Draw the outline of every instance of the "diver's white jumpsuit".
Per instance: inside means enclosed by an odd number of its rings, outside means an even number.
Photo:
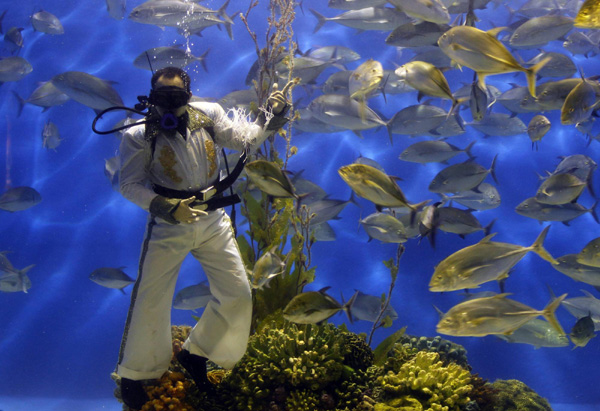
[[[133,289],[117,367],[118,376],[135,380],[159,378],[168,369],[172,355],[171,318],[171,306],[178,273],[183,260],[190,252],[201,264],[208,279],[213,298],[208,304],[184,346],[190,353],[206,357],[224,368],[232,368],[245,352],[249,335],[252,308],[251,293],[246,273],[228,216],[221,208],[200,217],[200,222],[172,224],[150,214],[140,257],[138,276]],[[191,132],[188,127],[186,140],[178,133],[171,137],[158,133],[153,156],[150,143],[145,139],[145,125],[132,126],[124,135],[120,147],[121,164],[120,177],[120,190],[122,195],[147,211],[156,193],[149,187],[153,184],[176,190],[195,192],[208,187],[217,180],[219,172],[219,146],[239,150],[258,147],[272,132],[244,119],[231,120],[219,104],[202,102],[190,104],[214,120],[214,141],[204,128]]]

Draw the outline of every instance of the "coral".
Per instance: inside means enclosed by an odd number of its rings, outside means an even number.
[[[420,337],[408,335],[403,335],[399,340],[397,344],[401,344],[405,346],[409,346],[420,351],[425,351],[436,352],[440,354],[440,358],[444,363],[448,363],[452,362],[457,364],[466,369],[470,370],[471,368],[468,363],[466,349],[462,346],[447,340],[439,336],[431,337]]]
[[[191,331],[192,327],[188,326],[177,326],[171,325],[172,340],[173,356],[172,361],[178,353],[182,350],[184,342],[188,337]]]
[[[466,411],[493,411],[493,405],[496,401],[498,390],[493,387],[488,381],[483,379],[477,374],[471,374],[471,384],[473,385],[473,389],[469,395],[471,401],[465,408]]]
[[[190,386],[190,382],[185,381],[185,377],[182,373],[170,372],[166,372],[161,378],[156,385],[145,387],[150,399],[142,408],[142,411],[158,411],[167,410],[190,411],[194,411],[193,407],[185,402],[186,393]]]
[[[247,410],[278,409],[284,410],[321,409],[340,409],[338,402],[354,406],[361,400],[362,392],[367,389],[368,374],[360,369],[366,369],[372,361],[372,354],[362,338],[350,335],[331,324],[313,325],[297,325],[286,321],[283,325],[273,320],[270,325],[263,324],[258,332],[250,338],[246,354],[221,384],[231,395],[227,403],[231,409]]]
[[[492,408],[491,409],[495,411],[550,411],[552,410],[547,400],[540,396],[534,391],[521,381],[515,380],[497,380],[491,384],[494,389],[498,391]]]
[[[440,360],[440,355],[435,352],[420,351],[411,359],[402,365],[397,373],[390,371],[385,375],[378,378],[377,383],[383,387],[384,404],[395,409],[407,409],[416,410],[421,409],[416,405],[416,401],[422,405],[422,409],[428,411],[446,411],[459,410],[461,406],[467,404],[470,400],[468,396],[473,387],[470,383],[470,372],[454,363],[446,365]],[[376,406],[375,410],[385,410],[386,408]]]
[[[373,364],[374,354],[370,347],[366,342],[364,338],[356,334],[348,332],[342,332],[343,346],[346,348],[347,352],[344,357],[344,363],[355,370],[365,370]]]

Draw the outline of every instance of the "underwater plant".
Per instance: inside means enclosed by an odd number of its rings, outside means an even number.
[[[524,383],[518,380],[510,379],[512,380],[496,380],[491,385],[497,392],[495,400],[491,409],[495,411],[551,411],[552,409],[546,399],[542,397]]]

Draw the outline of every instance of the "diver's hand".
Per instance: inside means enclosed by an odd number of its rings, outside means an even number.
[[[190,204],[195,201],[196,197],[192,195],[192,197],[182,200],[178,206],[173,213],[174,218],[181,223],[186,223],[190,224],[199,221],[200,216],[207,215],[205,211],[195,209],[190,207]]]
[[[273,114],[277,115],[281,113],[284,108],[289,104],[286,97],[285,97],[290,88],[296,85],[299,79],[295,78],[286,84],[282,91],[278,91],[278,84],[274,83],[272,88],[272,92],[268,98],[267,103],[271,107]]]

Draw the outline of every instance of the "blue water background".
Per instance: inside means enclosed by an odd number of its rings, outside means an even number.
[[[174,30],[109,18],[104,1],[51,1],[2,2],[0,10],[8,10],[2,27],[24,27],[25,46],[20,55],[31,62],[35,70],[23,80],[0,85],[0,182],[6,182],[6,138],[10,138],[11,186],[32,186],[42,194],[43,202],[27,211],[0,215],[0,250],[11,250],[9,257],[17,268],[37,264],[29,273],[33,285],[28,293],[1,293],[0,301],[0,397],[86,399],[110,397],[114,386],[109,375],[114,369],[129,302],[130,287],[124,293],[98,286],[87,278],[98,267],[121,267],[134,278],[147,214],[113,190],[104,174],[104,160],[115,155],[119,142],[115,135],[99,136],[91,133],[92,109],[72,101],[44,112],[39,107],[27,105],[19,118],[13,91],[26,98],[41,82],[67,70],[84,71],[112,82],[129,107],[136,103],[136,96],[149,92],[150,72],[133,67],[132,60],[142,51],[154,47],[186,43]],[[487,167],[498,153],[497,173],[502,206],[475,214],[484,225],[495,219],[496,240],[529,246],[544,226],[513,211],[516,205],[534,194],[540,182],[537,175],[553,170],[562,155],[585,154],[599,161],[599,142],[588,142],[573,126],[561,126],[558,112],[546,113],[554,126],[534,152],[527,135],[483,138],[482,134],[469,127],[466,134],[448,140],[459,148],[476,139],[473,151],[479,163]],[[466,347],[473,370],[486,379],[519,379],[553,402],[599,404],[600,338],[592,339],[585,348],[541,348],[507,343],[493,337],[477,338],[450,338]],[[423,139],[396,135],[392,146],[384,129],[365,131],[361,140],[350,131],[336,134],[294,134],[293,141],[300,153],[291,159],[288,167],[325,188],[332,198],[348,199],[351,192],[336,171],[361,155],[380,161],[388,173],[403,178],[399,184],[412,202],[438,198],[426,188],[443,164],[422,165],[398,161],[398,156],[408,145]],[[306,288],[314,291],[328,285],[332,296],[351,296],[355,289],[378,296],[389,290],[390,274],[381,261],[393,258],[396,246],[368,240],[357,220],[375,211],[371,202],[360,199],[361,209],[350,204],[332,224],[338,241],[315,244],[311,261],[318,267],[316,281]],[[464,238],[441,233],[434,250],[425,242],[408,241],[391,301],[399,316],[392,328],[375,332],[374,346],[393,331],[406,325],[408,334],[434,336],[438,317],[433,305],[445,311],[461,300],[460,292],[430,293],[427,286],[435,265],[449,254],[481,239],[481,232]],[[190,66],[194,95],[219,98],[232,91],[245,88],[244,79],[256,56],[255,47],[242,22],[235,18],[234,41],[214,26],[191,40],[190,47],[195,56],[209,50],[206,73],[199,64]],[[330,22],[313,35],[316,20],[307,9],[313,8],[330,17],[341,13],[327,8],[324,1],[305,1],[294,22],[294,34],[302,51],[316,46],[341,45],[353,48],[362,58],[349,66],[351,70],[369,58],[379,60],[387,70],[412,58],[413,52],[385,46],[386,31],[362,33]],[[534,254],[529,254],[517,266],[505,287],[516,299],[540,310],[549,301],[548,283],[557,295],[581,296],[580,288],[598,294],[593,288],[564,276]],[[554,257],[577,252],[599,234],[598,226],[588,213],[566,225],[553,222],[545,246]],[[65,35],[52,36],[33,31],[28,16],[41,8],[58,16],[65,28]],[[418,103],[416,93],[370,99],[369,105],[388,119],[405,106]],[[64,140],[56,152],[42,148],[41,133],[47,120],[56,123]],[[250,13],[249,23],[263,47],[268,13],[264,1]],[[177,290],[205,279],[195,260],[184,262]],[[508,16],[505,7],[479,12],[481,29],[503,24]],[[487,82],[505,91],[511,82],[525,84],[524,73],[490,76]],[[472,79],[471,70],[447,72],[453,91]],[[598,74],[597,58],[574,57],[588,76]],[[173,324],[192,324],[191,312],[173,310]],[[561,307],[556,315],[568,331],[576,320]],[[303,97],[302,107],[320,93],[316,89],[311,96],[299,87],[293,98]],[[348,326],[354,332],[369,332],[371,323],[360,322]],[[589,208],[595,201],[586,190],[579,201]],[[248,2],[234,2],[227,11],[246,10]],[[318,78],[319,84],[337,69],[330,68]],[[201,4],[216,10],[223,3],[210,1]],[[554,41],[545,50],[561,50],[561,42]],[[488,283],[480,289],[497,291],[497,284]],[[524,61],[538,52],[520,51]],[[143,1],[128,1],[127,12]],[[526,125],[535,113],[520,116]],[[332,320],[339,324],[345,320],[341,314]],[[454,164],[466,158],[462,155],[450,161]],[[494,110],[505,112],[497,103]]]

